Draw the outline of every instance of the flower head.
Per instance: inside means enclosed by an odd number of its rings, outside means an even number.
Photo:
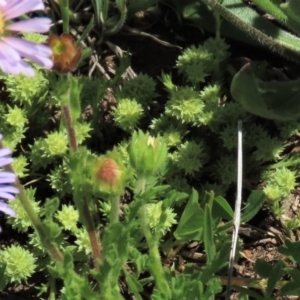
[[[11,216],[15,216],[15,212],[8,206],[6,202],[2,201],[5,200],[13,200],[16,194],[19,192],[17,188],[11,185],[11,184],[15,182],[16,178],[16,176],[14,173],[10,172],[3,171],[2,168],[3,167],[11,163],[13,160],[12,158],[8,156],[11,152],[11,150],[6,148],[2,148],[1,150],[0,148],[0,211],[1,211]],[[2,137],[1,133],[0,136],[0,142],[2,138]]]
[[[15,33],[36,32],[43,33],[48,31],[50,27],[51,21],[49,18],[35,18],[13,22],[9,21],[29,12],[44,9],[44,5],[42,0],[0,0],[0,67],[3,72],[11,74],[23,74],[30,77],[34,77],[34,71],[32,67],[22,59],[26,58],[40,65],[46,69],[52,69],[53,63],[51,59],[52,51],[48,46],[41,44],[37,44],[20,38],[15,36]]]
[[[54,35],[55,34],[50,34],[47,44],[50,46],[53,52],[53,57],[54,67],[57,71],[61,73],[65,73],[71,71],[75,71],[78,63],[81,57],[82,51],[82,47],[76,45],[74,38],[69,34],[64,33],[60,36]]]

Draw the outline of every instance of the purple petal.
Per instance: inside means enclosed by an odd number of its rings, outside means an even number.
[[[53,65],[53,61],[49,58],[40,56],[28,55],[27,58],[28,58],[32,61],[40,65],[45,69],[50,69],[48,70],[52,69]]]
[[[9,157],[7,157],[1,158],[0,156],[0,167],[2,167],[12,163],[13,161],[13,159]]]
[[[1,54],[0,56],[0,68],[4,73],[11,74],[17,74],[15,70],[15,68],[13,68],[13,67],[5,58],[1,57]]]
[[[32,18],[32,19],[20,21],[6,26],[7,31],[8,30],[22,32],[37,32],[41,33],[48,32],[50,28],[51,23],[51,19],[47,18]]]
[[[0,56],[0,67],[4,73],[11,74],[17,75],[15,74],[21,74],[21,73],[27,76],[28,77],[34,77],[35,72],[34,71],[32,67],[31,67],[26,63],[21,60],[20,62],[8,62],[7,60]]]
[[[22,73],[23,74],[28,77],[33,77],[35,76],[35,72],[33,68],[27,63],[22,60],[18,65],[19,70],[18,74]]]
[[[3,37],[1,40],[11,47],[15,49],[15,51],[17,51],[23,56],[30,54],[30,55],[37,54],[35,55],[51,56],[52,52],[51,48],[45,45],[41,44],[34,43],[20,38],[9,36],[11,37]]]
[[[37,63],[47,69],[51,69],[53,65],[53,63],[51,59],[50,58],[52,54],[52,52],[51,48],[45,45],[33,43],[19,38],[11,37],[6,37],[1,39],[3,40],[3,41],[18,51],[21,56],[31,59],[32,61]]]
[[[0,159],[3,157],[5,157],[10,154],[12,153],[11,149],[5,148],[1,149],[0,150]]]
[[[44,10],[44,5],[42,1],[43,0],[26,0],[20,1],[14,0],[10,0],[3,10],[3,12],[5,20],[9,20],[17,17],[32,11],[40,10]]]
[[[11,46],[7,43],[0,41],[0,55],[5,59],[10,62],[16,62],[21,61],[21,57],[17,50],[15,50],[13,46]]]
[[[11,185],[0,185],[0,192],[7,192],[15,194],[19,193],[19,190],[15,187]]]
[[[0,186],[1,188],[1,184],[10,183],[14,183],[16,179],[16,175],[14,173],[10,172],[6,172],[2,171],[4,172],[0,172]]]
[[[5,8],[6,4],[7,6],[7,1],[5,0],[0,0],[0,7],[1,9]]]
[[[0,197],[1,199],[12,200],[15,198],[15,193],[16,195],[19,191],[16,187],[8,185],[9,186],[0,186]]]
[[[0,174],[0,179],[4,177],[11,178],[16,178],[16,175],[15,174],[11,172],[1,171]]]
[[[16,75],[21,73],[29,77],[33,77],[34,75],[34,70],[26,63],[21,60],[20,62],[10,62],[5,59],[0,55],[0,67],[4,73]]]
[[[16,215],[15,211],[11,208],[5,203],[4,202],[0,202],[0,211],[4,212],[4,213],[9,215],[13,217],[17,216]]]

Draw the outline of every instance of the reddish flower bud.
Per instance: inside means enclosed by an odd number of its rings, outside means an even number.
[[[96,174],[97,178],[98,178],[107,184],[112,185],[110,186],[115,186],[117,182],[121,172],[119,167],[113,159],[109,158],[104,158],[101,165],[98,170]]]
[[[61,73],[65,73],[71,71],[75,71],[80,58],[82,53],[82,47],[76,46],[74,38],[69,34],[64,33],[60,36],[52,34],[50,34],[47,42],[48,46],[52,48],[53,54],[52,59],[54,63],[54,69]]]
[[[126,175],[125,168],[122,163],[122,162],[116,159],[106,156],[99,159],[95,162],[93,170],[93,179],[99,188],[100,192],[107,194],[114,195],[120,195],[124,192],[125,184],[127,176]],[[113,156],[115,156],[117,152],[112,152]]]

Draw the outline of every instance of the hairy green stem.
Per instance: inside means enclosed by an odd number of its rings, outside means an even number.
[[[82,212],[80,209],[79,211],[82,218],[88,234],[91,246],[95,270],[99,271],[99,259],[101,259],[101,249],[99,244],[96,230],[91,213],[90,212],[87,198],[83,196],[83,199],[77,199],[75,194],[74,199],[75,205],[76,203],[77,208],[82,207]],[[78,151],[75,129],[72,125],[72,119],[69,105],[63,105],[62,108],[65,117],[65,121],[69,139],[69,144],[74,153]],[[81,205],[77,205],[81,201],[83,201]]]
[[[110,223],[111,225],[118,222],[119,218],[120,204],[120,197],[118,196],[113,196],[115,197],[110,197],[111,207],[111,208],[109,216]]]
[[[234,25],[238,28],[248,33],[248,35],[270,50],[276,52],[281,55],[289,59],[299,62],[299,54],[285,47],[268,36],[245,22],[227,9],[216,0],[200,0],[207,5],[211,7],[214,11],[218,13],[225,19]]]
[[[137,180],[136,184],[135,193],[138,194],[143,193],[146,187],[147,179],[143,177],[141,177]]]
[[[147,219],[148,221],[145,205],[140,208],[139,213],[141,220],[141,224],[142,230],[145,236],[149,249],[149,254],[150,258],[148,264],[149,269],[150,269],[155,280],[155,282],[159,290],[165,294],[166,296],[171,297],[171,292],[168,284],[165,277],[160,255],[159,250],[159,239],[152,234]]]
[[[141,219],[141,227],[147,242],[149,249],[149,254],[150,258],[148,266],[151,271],[154,278],[156,284],[159,290],[169,297],[171,297],[171,292],[168,284],[165,277],[163,267],[161,263],[161,259],[159,251],[159,236],[152,234],[149,226],[146,208],[144,203],[139,210],[139,215]],[[145,178],[140,178],[137,182],[137,188],[136,190],[142,193],[145,191],[147,179]]]
[[[86,227],[88,234],[91,246],[93,259],[95,268],[98,272],[99,270],[99,261],[101,258],[101,249],[99,244],[95,226],[90,212],[87,199],[84,196],[83,201],[83,212],[82,216],[83,216],[85,221],[84,223]]]
[[[65,118],[66,126],[68,134],[69,142],[70,149],[71,149],[75,152],[79,151],[78,150],[78,146],[77,143],[75,130],[73,126],[72,125],[72,119],[70,109],[68,105],[66,104],[65,103],[62,107],[62,110],[64,114]]]

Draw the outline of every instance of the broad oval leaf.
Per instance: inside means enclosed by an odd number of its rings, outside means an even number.
[[[246,110],[251,113],[267,119],[286,121],[297,119],[300,115],[300,79],[289,81],[264,81],[260,79],[263,74],[264,76],[264,66],[261,64],[251,62],[246,64],[234,77],[231,84],[231,93],[235,100],[239,101]]]

